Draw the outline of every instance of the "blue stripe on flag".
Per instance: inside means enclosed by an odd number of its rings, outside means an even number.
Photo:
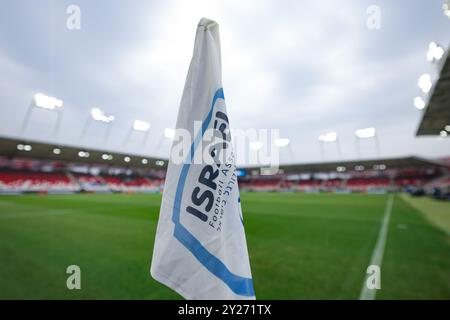
[[[234,293],[244,296],[254,297],[253,279],[239,276],[232,273],[223,262],[205,248],[196,237],[183,226],[180,221],[180,210],[184,187],[189,170],[191,161],[184,162],[180,175],[177,186],[173,209],[172,220],[175,224],[174,233],[175,238],[181,242],[197,259],[201,264],[217,277],[223,281]],[[223,89],[219,88],[215,93],[212,103],[211,108],[202,125],[202,131],[198,133],[191,147],[190,158],[193,159],[196,147],[210,123],[215,105],[218,99],[224,99]]]

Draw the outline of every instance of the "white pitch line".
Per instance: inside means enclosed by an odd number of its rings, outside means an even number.
[[[381,268],[387,236],[390,217],[391,215],[394,199],[393,195],[390,195],[387,202],[381,226],[371,260],[370,265],[377,265]],[[366,284],[367,279],[368,275],[367,275],[364,280],[362,288],[359,299],[362,300],[374,300],[376,293],[377,289],[369,289]]]

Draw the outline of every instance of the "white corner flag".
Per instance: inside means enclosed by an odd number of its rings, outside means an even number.
[[[185,156],[182,161],[176,161],[170,156],[157,229],[151,268],[153,278],[171,288],[187,299],[255,299],[241,210],[235,163],[235,155],[231,147],[231,138],[221,79],[221,62],[219,28],[216,22],[203,18],[197,28],[193,56],[189,69],[181,102],[177,122],[177,131],[188,132],[192,138]],[[216,142],[204,147],[208,137]],[[219,154],[226,154],[223,161],[217,160]],[[177,146],[176,139],[172,146],[172,153]],[[205,155],[210,157],[211,162],[205,160]]]

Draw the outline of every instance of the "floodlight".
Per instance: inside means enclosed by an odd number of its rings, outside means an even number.
[[[88,158],[90,156],[89,152],[85,151],[79,151],[78,154],[78,156],[84,158]]]
[[[450,132],[450,125],[446,125],[444,129],[449,132]]]
[[[429,74],[424,74],[419,77],[418,84],[419,88],[425,93],[428,93],[430,90],[432,86],[431,77]]]
[[[113,158],[114,157],[110,154],[102,154],[102,159],[105,160],[112,160]]]
[[[278,147],[285,147],[289,145],[290,141],[289,139],[285,138],[280,138],[275,140],[275,146]]]
[[[323,134],[319,135],[318,140],[324,142],[335,142],[337,139],[337,133],[333,131]]]
[[[26,145],[28,144],[24,145],[23,150],[28,152],[32,150],[32,146],[30,145]]]
[[[362,165],[357,165],[354,167],[355,171],[363,171],[364,170],[364,166]]]
[[[336,169],[337,172],[345,172],[346,171],[346,167],[344,166],[338,166]]]
[[[427,53],[427,60],[431,62],[435,62],[440,60],[443,56],[444,54],[444,50],[441,46],[434,42],[429,43],[429,47]]]
[[[448,0],[447,1],[447,2],[443,4],[442,8],[444,12],[445,15],[449,18],[450,18],[450,1]]]
[[[141,160],[142,164],[148,164],[148,160],[144,158],[144,159]]]
[[[252,150],[258,150],[262,148],[263,144],[261,141],[253,141],[255,142],[250,142],[249,145],[249,149]]]
[[[134,120],[133,125],[133,129],[137,131],[145,132],[149,130],[150,126],[150,123],[140,120]]]
[[[173,140],[175,136],[175,129],[171,128],[165,128],[164,133],[165,137],[169,139],[172,139]]]
[[[129,156],[125,156],[124,159],[124,161],[128,163],[129,161],[130,163],[131,159]]]
[[[45,109],[54,110],[63,106],[63,101],[58,99],[54,97],[48,96],[46,95],[41,93],[37,93],[34,97],[34,102],[35,106]]]
[[[61,149],[57,148],[54,148],[53,151],[53,153],[57,155],[61,154]]]
[[[97,121],[108,123],[112,122],[114,120],[114,116],[110,115],[106,115],[105,112],[98,108],[93,108],[91,111],[91,115],[94,120]]]
[[[27,144],[18,144],[17,147],[18,150],[21,151],[27,151],[27,152],[32,150],[32,146]]]
[[[164,166],[165,162],[162,160],[158,160],[154,162],[156,163],[155,164],[158,166]]]
[[[355,132],[356,136],[360,138],[372,138],[375,136],[376,132],[375,128],[371,127],[367,128],[357,129]]]
[[[443,137],[447,137],[448,134],[447,131],[443,130],[441,131],[440,132],[440,136]]]
[[[417,109],[422,110],[424,107],[425,109],[425,104],[424,100],[420,97],[418,96],[416,97],[415,97],[414,101],[414,105]]]

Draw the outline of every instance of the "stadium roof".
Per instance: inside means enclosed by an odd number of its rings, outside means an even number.
[[[409,167],[415,167],[438,166],[448,167],[449,165],[444,162],[423,159],[418,157],[410,156],[410,157],[383,159],[362,160],[342,161],[322,163],[300,164],[281,165],[280,168],[285,173],[301,173],[303,172],[307,173],[320,172],[331,172],[336,171],[338,167],[344,167],[346,171],[355,171],[357,166],[361,170],[372,170],[377,168],[382,169]],[[259,169],[259,168],[254,167],[252,168],[245,168],[246,170]]]
[[[61,161],[81,163],[126,167],[155,168],[164,169],[168,166],[166,159],[154,158],[141,155],[112,152],[107,150],[86,148],[46,143],[28,140],[23,140],[14,138],[0,137],[0,156],[11,158],[15,157],[22,158],[29,158],[41,160]],[[21,149],[27,145],[31,146],[31,151],[19,150],[18,145],[22,145]],[[88,157],[79,157],[79,151],[86,153],[90,153]],[[106,160],[102,158],[103,155],[112,156],[112,160]],[[59,154],[54,153],[55,148],[60,150]],[[128,157],[129,162],[124,161]]]
[[[417,136],[428,135],[439,135],[446,125],[450,125],[450,56],[447,49],[447,55],[440,71],[439,77],[434,86],[419,126],[416,134]]]

